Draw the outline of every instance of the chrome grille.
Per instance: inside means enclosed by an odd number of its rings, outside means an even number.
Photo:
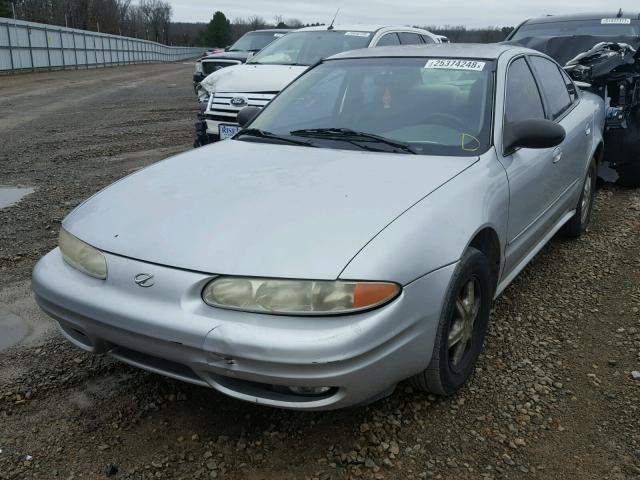
[[[231,66],[240,64],[241,62],[237,61],[227,60],[202,60],[202,67],[204,74],[208,75],[214,72],[223,68]]]
[[[216,93],[211,97],[206,113],[208,118],[218,117],[215,119],[235,121],[238,112],[246,106],[254,106],[263,108],[275,97],[276,93]],[[241,98],[245,99],[247,103],[241,106],[236,106],[232,104],[232,100]]]

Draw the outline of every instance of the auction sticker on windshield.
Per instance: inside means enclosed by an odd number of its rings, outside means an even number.
[[[481,71],[485,68],[486,62],[477,61],[475,60],[453,59],[430,59],[424,67],[426,69],[451,69],[458,70]]]
[[[345,32],[345,35],[348,36],[367,37],[371,36],[370,35],[370,33],[366,32]]]
[[[219,127],[219,134],[220,140],[222,140],[233,137],[234,135],[240,131],[240,127],[238,125],[224,124],[220,124]]]
[[[605,25],[612,24],[620,24],[627,25],[631,24],[631,19],[629,18],[605,18],[601,20],[601,24]]]

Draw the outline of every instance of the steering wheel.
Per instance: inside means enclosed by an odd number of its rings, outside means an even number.
[[[432,113],[427,116],[423,120],[426,124],[430,120],[440,120],[436,123],[441,123],[445,125],[461,131],[465,131],[466,127],[462,121],[457,117],[451,114],[442,112],[435,112],[437,113]]]

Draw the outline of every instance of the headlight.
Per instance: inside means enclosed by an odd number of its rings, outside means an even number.
[[[106,260],[104,256],[100,251],[85,243],[69,233],[61,227],[59,237],[59,246],[65,261],[73,267],[86,274],[99,279],[107,279],[107,271]]]
[[[203,70],[201,61],[197,61],[196,63],[195,61],[195,72],[196,74],[201,73],[203,73]]]
[[[228,277],[220,277],[210,282],[203,291],[203,300],[209,305],[216,307],[260,313],[268,313],[294,315],[333,315],[358,312],[380,306],[395,298],[400,293],[400,286],[394,283],[378,282],[287,280]]]

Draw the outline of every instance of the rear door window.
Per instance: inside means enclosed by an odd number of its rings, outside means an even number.
[[[550,119],[556,119],[564,114],[570,108],[572,101],[565,81],[557,65],[553,62],[545,58],[537,56],[531,56],[530,59],[545,98],[549,108]]]
[[[392,33],[389,33],[385,35],[378,41],[377,46],[389,46],[400,45],[400,41],[396,32]]]
[[[397,35],[399,35],[401,44],[406,45],[422,44],[422,40],[419,34],[408,32],[401,32]]]

